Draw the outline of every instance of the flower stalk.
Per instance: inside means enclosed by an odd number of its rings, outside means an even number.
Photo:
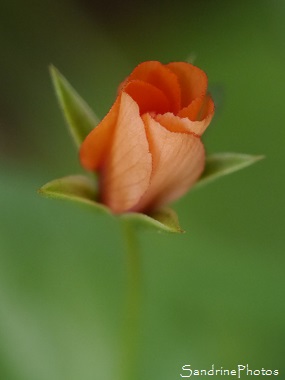
[[[139,243],[136,231],[133,225],[127,221],[123,220],[122,223],[123,236],[125,245],[126,257],[127,279],[126,289],[127,289],[125,309],[125,314],[123,330],[123,340],[122,361],[121,365],[122,373],[122,380],[132,380],[137,378],[138,360],[139,336],[140,317],[142,296],[141,295],[141,264],[139,250]]]

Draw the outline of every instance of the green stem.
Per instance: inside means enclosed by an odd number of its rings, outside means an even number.
[[[137,378],[138,356],[139,320],[141,303],[141,272],[139,252],[139,243],[136,234],[136,232],[132,225],[126,221],[123,221],[123,232],[126,249],[127,273],[127,296],[126,303],[124,333],[122,365],[121,367],[123,372],[122,376],[122,380],[133,380]]]

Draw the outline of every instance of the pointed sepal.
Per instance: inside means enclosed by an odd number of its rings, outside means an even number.
[[[94,211],[110,213],[109,208],[102,204],[96,201],[98,197],[97,185],[96,182],[85,176],[81,175],[72,175],[57,179],[53,180],[41,187],[38,191],[39,194],[45,197],[65,200],[69,201],[76,202],[87,205],[92,207]]]
[[[122,214],[121,218],[126,220],[139,228],[143,227],[142,228],[158,232],[175,233],[184,233],[184,230],[180,227],[178,218],[176,212],[170,208],[166,207],[158,210],[148,215],[141,213],[130,213]]]
[[[247,154],[233,153],[218,153],[207,156],[205,168],[203,173],[198,182],[196,183],[195,188],[205,185],[221,177],[242,169],[255,163],[259,161],[265,157],[263,156],[251,155]]]
[[[61,73],[53,66],[50,66],[50,71],[53,83],[59,104],[69,127],[70,132],[77,147],[79,147],[84,139],[90,132],[100,122],[94,113],[88,105],[80,96]]]

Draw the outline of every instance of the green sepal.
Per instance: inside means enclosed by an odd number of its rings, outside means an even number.
[[[160,232],[180,233],[185,232],[180,228],[176,212],[169,208],[163,208],[148,215],[142,213],[130,212],[117,215],[112,214],[111,210],[103,204],[96,201],[98,198],[98,190],[96,181],[82,175],[73,175],[50,181],[38,190],[39,194],[46,197],[66,200],[80,203],[91,207],[93,211],[107,214],[124,220],[139,228],[145,228],[154,230]]]
[[[203,186],[221,177],[242,169],[255,163],[260,160],[264,158],[264,156],[260,156],[237,153],[216,153],[218,154],[213,154],[206,157],[206,163],[204,171],[202,175],[196,184],[194,188],[199,188],[197,187]]]
[[[57,179],[53,180],[41,187],[38,191],[39,194],[45,197],[66,200],[76,202],[90,206],[92,206],[94,211],[109,214],[110,212],[109,208],[95,200],[98,198],[98,193],[96,181],[89,178],[83,175],[72,175]]]
[[[178,233],[182,233],[186,232],[180,228],[178,217],[176,213],[172,208],[164,207],[148,215],[141,213],[129,213],[121,214],[120,218],[132,223],[132,224],[136,226],[154,230],[158,232]]]
[[[66,79],[55,67],[51,65],[50,67],[50,71],[57,98],[65,118],[69,127],[70,132],[77,147],[79,147],[85,138],[90,132],[91,130],[95,128],[99,121],[95,114],[84,100],[80,96],[69,83]]]

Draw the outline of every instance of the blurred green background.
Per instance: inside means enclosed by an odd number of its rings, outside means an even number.
[[[119,378],[120,352],[124,344],[120,334],[123,317],[123,302],[126,289],[126,264],[119,224],[106,216],[99,216],[76,205],[42,199],[35,193],[38,188],[51,179],[80,172],[77,155],[56,102],[47,67],[51,62],[64,74],[100,117],[104,116],[113,102],[118,85],[139,62],[152,59],[164,62],[185,60],[191,54],[196,55],[196,64],[207,72],[217,103],[216,115],[204,138],[208,153],[228,151],[267,155],[265,160],[245,170],[220,180],[198,191],[191,192],[174,205],[186,234],[180,236],[140,233],[144,299],[140,335],[140,356],[136,379],[180,380],[181,366],[189,363],[194,368],[233,367],[248,363],[252,369],[278,369],[283,377],[285,369],[284,358],[285,318],[284,235],[285,47],[285,2],[281,0],[223,1],[125,1],[57,0],[26,1],[12,0],[0,2],[0,156],[0,380],[107,380]]]

